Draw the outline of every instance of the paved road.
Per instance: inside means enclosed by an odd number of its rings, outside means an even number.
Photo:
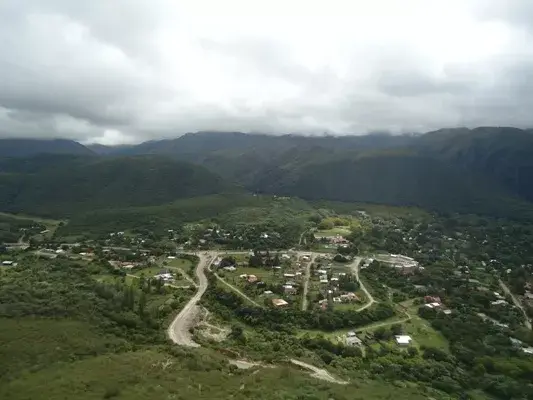
[[[216,256],[216,253],[212,252],[195,254],[199,257],[199,262],[196,269],[196,274],[199,284],[198,291],[185,306],[172,322],[169,327],[167,333],[170,339],[176,344],[191,347],[200,347],[197,343],[193,341],[189,331],[197,314],[198,310],[197,304],[206,290],[207,289],[208,281],[205,272],[205,268],[209,266]]]
[[[317,255],[318,254],[314,253],[313,252],[311,260],[308,263],[306,267],[304,281],[303,293],[302,306],[302,311],[306,311],[308,303],[307,297],[308,289],[308,285],[310,277],[310,270],[311,266],[314,262]]]
[[[359,257],[355,257],[351,265],[350,266],[356,277],[356,278],[360,285],[361,290],[364,292],[368,299],[368,302],[362,307],[357,310],[358,311],[362,311],[367,308],[371,306],[376,302],[372,295],[370,293],[366,288],[363,282],[359,279],[360,264],[363,258]]]
[[[516,298],[504,282],[500,279],[499,280],[499,284],[503,291],[512,298],[513,303],[520,309],[523,314],[525,318],[525,320],[524,324],[527,328],[531,330],[532,326],[531,321],[528,316],[520,301]]]

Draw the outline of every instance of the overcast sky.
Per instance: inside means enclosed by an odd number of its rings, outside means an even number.
[[[533,127],[533,0],[96,0],[0,0],[0,137],[62,137],[107,144],[124,143],[176,136],[197,130],[230,130],[285,133],[363,133],[374,130],[398,132],[424,131],[443,127],[493,125]]]

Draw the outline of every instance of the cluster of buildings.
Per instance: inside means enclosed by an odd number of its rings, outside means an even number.
[[[443,312],[444,314],[448,315],[453,314],[451,310],[445,307],[440,298],[441,297],[435,296],[425,296],[424,299],[424,307],[431,309],[432,309]]]

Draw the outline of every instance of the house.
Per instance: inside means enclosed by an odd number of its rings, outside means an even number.
[[[533,293],[529,292],[525,292],[524,297],[529,300],[533,300]]]
[[[290,255],[286,254],[282,254],[281,257],[281,259],[286,260],[290,260],[291,256],[290,258]]]
[[[15,263],[13,261],[7,260],[5,261],[4,262],[3,260],[2,265],[7,266],[11,266]]]
[[[295,288],[291,285],[283,285],[284,292],[287,294],[295,294],[296,292],[296,288]]]
[[[266,291],[264,291],[263,294],[266,295],[271,295],[274,293],[272,291],[268,290]]]
[[[134,268],[136,266],[132,264],[125,264],[127,265],[123,265],[122,268],[125,269],[130,270]]]
[[[339,297],[335,297],[332,299],[334,303],[342,303],[342,299]]]
[[[346,345],[353,346],[358,346],[362,345],[362,343],[361,339],[356,336],[355,332],[348,332],[346,336]]]
[[[250,283],[254,283],[258,281],[258,280],[257,276],[253,275],[248,275],[247,278],[247,282]]]
[[[410,344],[412,340],[412,339],[410,336],[406,335],[396,335],[395,338],[396,343],[399,345],[405,346]]]
[[[283,307],[288,305],[288,302],[282,299],[278,299],[280,298],[276,299],[272,299],[272,304],[276,307]]]
[[[155,275],[154,278],[157,279],[161,279],[166,282],[174,280],[172,274],[168,273],[163,273]]]
[[[499,300],[493,301],[492,300],[491,305],[501,305],[508,304],[506,300],[500,299]]]
[[[177,258],[174,256],[168,256],[167,259],[172,260]]]
[[[436,296],[424,296],[424,302],[427,303],[441,303],[441,301],[440,297]]]
[[[227,266],[223,268],[226,271],[232,272],[236,271],[236,268],[233,266]]]
[[[321,277],[320,279],[320,283],[323,284],[327,284],[328,282],[327,278],[325,278]]]
[[[295,276],[296,275],[291,273],[288,273],[284,274],[284,277],[287,278],[294,278]]]
[[[246,274],[243,274],[239,275],[239,278],[242,279],[247,279],[248,277],[248,275]]]
[[[442,310],[445,315],[450,315],[452,314],[452,310],[448,309],[443,309],[445,310]]]
[[[355,301],[359,302],[361,299],[354,293],[350,292],[350,293],[343,294],[339,297],[345,302],[350,302]]]

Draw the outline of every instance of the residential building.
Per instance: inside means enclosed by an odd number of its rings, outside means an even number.
[[[287,306],[288,304],[288,302],[282,299],[278,299],[280,298],[276,299],[272,299],[272,304],[276,307],[280,307]]]
[[[412,340],[412,339],[410,336],[406,335],[396,335],[395,338],[396,343],[399,345],[405,346],[410,344]]]

